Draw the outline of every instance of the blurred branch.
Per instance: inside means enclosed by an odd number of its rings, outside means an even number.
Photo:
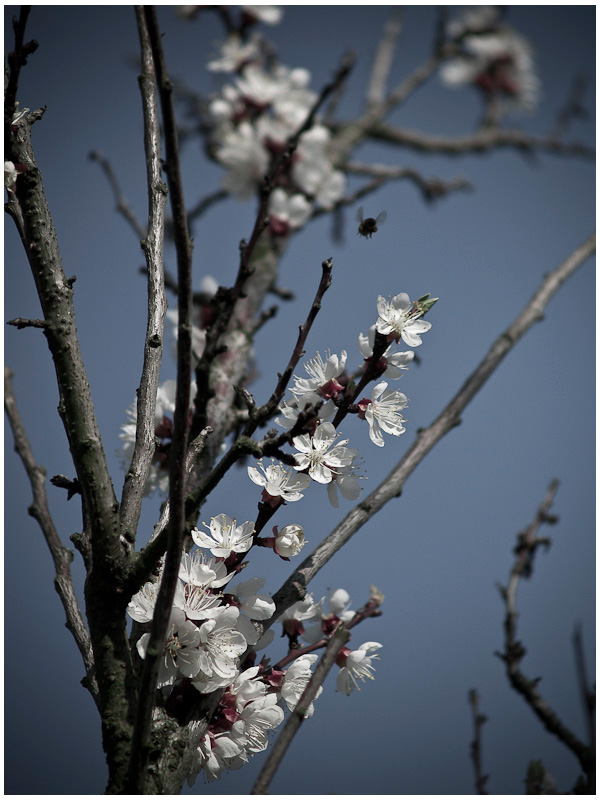
[[[99,164],[107,178],[112,189],[116,204],[116,209],[125,219],[130,225],[140,240],[145,239],[147,231],[144,227],[138,220],[133,210],[126,200],[118,181],[115,173],[109,161],[97,151],[91,151],[88,156],[90,160]],[[143,74],[140,79],[140,85],[144,79]]]
[[[595,234],[573,251],[562,263],[546,276],[537,292],[512,325],[494,342],[486,356],[434,422],[426,429],[419,431],[416,440],[385,480],[369,495],[354,507],[338,525],[285,582],[274,596],[276,611],[271,620],[263,624],[263,632],[290,606],[305,596],[307,586],[317,573],[354,534],[391,499],[401,495],[404,483],[421,461],[446,434],[461,422],[460,415],[513,347],[534,323],[542,320],[545,307],[564,281],[595,252]]]
[[[513,148],[526,152],[540,151],[568,155],[574,155],[591,159],[595,159],[595,149],[577,142],[563,143],[550,136],[535,136],[516,129],[487,128],[458,137],[448,137],[431,135],[382,123],[369,128],[368,135],[372,138],[409,147],[418,151],[444,153],[450,155],[458,155],[466,153],[483,153],[494,149]]]
[[[429,201],[442,197],[451,192],[472,189],[472,185],[467,179],[460,177],[447,181],[437,178],[426,179],[418,172],[411,168],[380,164],[367,164],[356,162],[348,162],[345,166],[346,171],[353,174],[368,175],[384,180],[400,180],[405,179],[410,181],[421,190],[425,199]]]
[[[305,718],[309,708],[335,661],[339,652],[351,636],[346,628],[341,624],[331,638],[324,653],[297,704],[277,740],[270,750],[269,755],[250,794],[268,794],[268,788],[283,758]]]
[[[483,724],[487,721],[487,717],[479,712],[479,696],[477,690],[473,689],[469,692],[468,698],[472,711],[474,730],[474,738],[471,744],[470,750],[475,772],[475,787],[478,794],[489,794],[484,787],[489,777],[482,774],[481,755],[481,735]]]
[[[141,63],[139,81],[142,102],[144,126],[144,142],[148,199],[148,223],[141,244],[145,254],[147,267],[147,320],[141,381],[136,394],[137,400],[136,438],[131,462],[125,477],[120,512],[120,522],[126,534],[134,543],[141,510],[143,494],[154,452],[155,438],[155,424],[154,419],[164,340],[164,320],[167,306],[163,268],[164,240],[164,212],[167,196],[167,188],[161,176],[161,146],[159,114],[156,93],[156,78],[151,47],[146,27],[140,23],[138,27],[141,50]],[[142,226],[134,220],[134,224],[143,230]]]
[[[573,80],[568,97],[564,105],[559,112],[553,129],[550,135],[550,139],[560,140],[565,135],[570,124],[575,118],[586,118],[588,113],[583,104],[583,100],[588,84],[588,78],[584,75],[578,75]]]
[[[558,487],[558,481],[554,480],[550,485],[534,519],[525,531],[518,534],[515,551],[517,558],[512,568],[508,585],[498,587],[506,608],[504,624],[505,639],[503,653],[496,653],[505,663],[508,678],[512,686],[524,699],[549,732],[555,735],[577,757],[588,780],[590,788],[595,787],[595,759],[592,749],[582,742],[562,721],[537,690],[539,678],[532,680],[526,677],[518,667],[526,651],[522,643],[516,639],[516,622],[518,615],[516,607],[516,596],[520,578],[531,577],[534,557],[540,545],[550,546],[550,539],[538,536],[537,532],[542,524],[554,524],[558,519],[548,513]]]
[[[596,694],[594,689],[590,687],[587,676],[583,646],[583,642],[581,624],[577,623],[574,630],[572,640],[574,649],[579,686],[583,705],[586,724],[588,731],[588,741],[591,747],[595,746],[596,731],[595,730],[595,716]]]
[[[82,615],[72,582],[70,564],[73,558],[72,552],[63,546],[55,526],[48,506],[45,485],[46,470],[36,463],[18,409],[11,381],[14,373],[5,366],[4,371],[4,406],[14,438],[15,450],[23,463],[30,482],[33,494],[33,502],[28,510],[30,515],[36,519],[52,556],[55,570],[54,584],[63,606],[66,617],[66,627],[71,633],[81,654],[87,674],[82,683],[90,692],[96,704],[99,704],[98,686],[94,674],[94,660],[91,643],[86,625]]]
[[[402,22],[403,8],[400,6],[393,9],[383,28],[382,34],[375,53],[366,98],[367,109],[371,109],[384,101],[387,83],[397,43],[402,31]]]

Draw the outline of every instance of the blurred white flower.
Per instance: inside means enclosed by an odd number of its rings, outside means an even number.
[[[495,26],[499,20],[501,7],[490,5],[488,6],[468,6],[463,8],[459,16],[455,19],[450,21],[447,26],[448,34],[452,37],[457,37],[462,35],[466,32],[477,32],[486,30]]]
[[[277,24],[281,21],[283,14],[283,10],[281,6],[273,5],[248,5],[246,6],[241,6],[244,13],[258,21],[271,25]]]
[[[504,112],[514,106],[529,109],[533,108],[538,100],[539,90],[539,80],[535,74],[533,57],[530,45],[524,38],[508,28],[504,28],[495,33],[467,36],[463,41],[465,53],[447,61],[442,67],[440,73],[443,83],[452,88],[468,84],[473,84],[487,94],[501,99],[504,103]]]
[[[233,31],[221,46],[221,53],[219,58],[208,62],[207,69],[213,72],[235,72],[244,64],[255,59],[259,54],[259,49],[258,40],[254,37],[245,42],[239,34]]]
[[[382,295],[378,297],[377,307],[379,316],[376,322],[376,330],[380,333],[396,340],[401,337],[406,344],[412,347],[420,345],[422,341],[419,335],[431,329],[431,323],[421,319],[422,312],[413,310],[409,296],[405,293],[401,293],[386,301]]]
[[[312,212],[311,205],[302,194],[289,195],[281,188],[276,188],[271,194],[269,202],[270,229],[274,235],[286,236],[293,230],[301,228],[309,218]]]
[[[358,479],[364,477],[357,474],[357,468],[352,462],[351,464],[337,468],[333,476],[331,481],[327,486],[328,499],[331,505],[335,508],[339,508],[339,502],[337,493],[338,489],[343,498],[350,501],[357,500],[362,490]]]
[[[269,166],[269,154],[259,139],[255,127],[247,122],[243,122],[236,128],[226,133],[222,145],[217,149],[216,157],[223,165],[229,168],[223,178],[223,187],[232,193],[240,200],[250,199],[256,191]]]

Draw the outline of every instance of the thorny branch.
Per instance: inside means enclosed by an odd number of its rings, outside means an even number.
[[[73,552],[63,546],[53,521],[48,505],[45,484],[46,470],[36,463],[19,413],[11,381],[12,371],[5,366],[4,371],[4,405],[14,438],[16,451],[21,459],[27,473],[33,493],[33,503],[29,508],[29,514],[37,520],[52,556],[55,572],[54,584],[63,606],[66,617],[66,626],[73,636],[83,660],[87,676],[81,682],[89,690],[97,706],[99,702],[97,681],[94,676],[94,659],[89,634],[79,606],[71,578],[70,565],[73,558]]]
[[[542,545],[548,547],[550,543],[549,538],[537,536],[541,524],[555,524],[558,517],[549,514],[558,486],[558,481],[554,480],[550,485],[534,519],[527,528],[517,536],[517,545],[514,551],[517,557],[511,571],[508,585],[498,587],[506,608],[504,624],[504,651],[497,654],[505,663],[508,678],[512,686],[524,699],[549,732],[555,735],[577,757],[586,776],[591,793],[595,793],[595,756],[592,748],[581,741],[562,721],[537,690],[538,679],[531,680],[520,670],[519,665],[526,651],[522,644],[516,637],[516,626],[518,614],[516,607],[516,597],[520,579],[531,577],[536,550]]]

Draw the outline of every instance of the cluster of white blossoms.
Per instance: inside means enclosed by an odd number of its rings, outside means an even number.
[[[230,71],[238,73],[209,104],[209,113],[214,127],[215,157],[228,170],[223,178],[223,187],[242,201],[254,197],[273,162],[285,152],[289,138],[296,133],[307,118],[318,97],[309,87],[310,74],[305,68],[290,69],[282,65],[266,68],[262,63],[257,40],[243,41],[237,34],[224,44],[220,58],[209,63],[209,68],[218,71]],[[268,211],[270,230],[273,236],[286,236],[293,230],[302,227],[311,215],[314,203],[329,210],[343,196],[345,181],[343,173],[335,169],[329,155],[331,130],[316,121],[300,138],[292,159],[283,164],[277,177],[277,185],[270,195]]]
[[[292,522],[273,527],[273,535],[261,535],[268,520],[284,506],[301,502],[312,483],[326,486],[331,504],[338,506],[338,491],[346,499],[355,500],[361,492],[356,462],[358,453],[336,428],[348,414],[368,423],[370,439],[378,446],[384,446],[384,434],[398,436],[405,431],[401,412],[408,402],[405,394],[388,388],[388,381],[402,377],[415,353],[397,349],[398,341],[415,348],[432,325],[422,317],[437,301],[426,295],[413,302],[403,292],[391,298],[378,297],[376,322],[357,341],[364,363],[353,375],[347,375],[348,352],[318,354],[305,364],[306,377],[295,377],[290,389],[291,398],[280,403],[278,421],[295,452],[287,457],[288,464],[262,459],[247,468],[248,477],[260,493],[258,518],[241,522],[221,512],[190,532],[194,550],[183,554],[157,682],[166,706],[176,716],[185,711],[195,693],[205,694],[220,690],[223,694],[199,745],[188,779],[191,784],[201,770],[208,781],[216,780],[224,770],[240,768],[254,754],[268,747],[269,733],[283,721],[285,709],[294,710],[309,681],[317,655],[311,651],[325,646],[339,625],[358,624],[384,599],[373,588],[370,602],[359,613],[351,610],[349,593],[340,588],[316,602],[309,594],[280,615],[288,651],[279,661],[262,660],[256,665],[256,653],[274,642],[274,631],[268,625],[277,609],[272,597],[263,591],[266,579],[255,577],[242,581],[233,579],[247,566],[249,553],[255,547],[269,548],[284,561],[299,555],[307,542],[302,525]],[[168,490],[167,466],[175,407],[175,380],[159,386],[155,414],[156,451],[146,489]],[[337,689],[348,696],[374,675],[380,643],[368,641],[356,648],[342,647],[337,658]],[[146,659],[150,638],[150,628],[163,573],[147,583],[133,596],[127,610],[131,618],[143,627],[136,644],[140,658]],[[136,404],[122,430],[125,460],[131,456],[136,434]],[[368,384],[373,383],[370,398],[357,399]],[[311,703],[306,716],[315,713]]]
[[[440,76],[446,85],[453,88],[465,85],[474,85],[488,97],[498,101],[499,111],[504,112],[517,108],[531,110],[537,102],[539,95],[539,80],[536,74],[532,50],[526,39],[511,28],[499,21],[499,7],[495,6],[470,7],[461,18],[454,21],[448,27],[449,34],[461,42],[462,52],[449,60],[441,67]]]

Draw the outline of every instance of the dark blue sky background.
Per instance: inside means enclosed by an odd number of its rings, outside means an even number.
[[[543,759],[563,792],[571,789],[578,775],[578,763],[540,724],[507,682],[501,661],[503,607],[494,583],[507,581],[516,534],[531,521],[552,477],[560,478],[552,549],[538,555],[534,577],[519,588],[519,635],[528,650],[521,667],[528,676],[543,676],[539,688],[566,724],[585,737],[571,644],[574,622],[582,621],[589,672],[594,673],[595,590],[594,483],[594,262],[591,258],[568,282],[548,306],[546,318],[520,342],[463,415],[463,424],[441,442],[407,482],[403,495],[378,514],[313,581],[315,597],[343,585],[357,608],[366,601],[371,582],[385,592],[384,615],[355,629],[351,646],[374,640],[384,644],[375,680],[349,698],[336,693],[334,673],[271,787],[274,794],[460,794],[474,791],[469,749],[472,733],[467,692],[476,686],[488,721],[484,729],[483,764],[491,794],[521,794],[528,760]],[[591,234],[595,217],[594,167],[588,160],[540,154],[529,157],[510,151],[452,159],[372,144],[360,148],[359,159],[415,167],[427,176],[466,176],[476,187],[428,206],[412,185],[392,182],[363,204],[370,215],[388,209],[387,225],[370,241],[357,238],[352,207],[343,244],[331,241],[329,217],[316,220],[290,241],[279,280],[297,295],[256,337],[258,378],[251,388],[259,402],[270,394],[314,294],[323,258],[334,257],[333,283],[307,344],[307,352],[347,349],[351,369],[361,362],[355,339],[376,320],[376,297],[406,291],[414,298],[428,291],[441,299],[429,317],[432,327],[418,351],[423,363],[410,369],[396,386],[408,395],[406,435],[376,449],[359,421],[341,427],[365,460],[365,494],[377,486],[412,442],[418,428],[428,426],[535,291],[543,276]],[[41,43],[21,75],[20,105],[49,108],[34,130],[34,146],[59,237],[66,274],[77,275],[75,302],[82,347],[117,494],[122,486],[119,431],[140,379],[146,301],[139,241],[118,214],[104,177],[87,156],[95,148],[109,158],[138,217],[145,220],[146,198],[141,107],[133,59],[138,51],[134,13],[128,6],[35,6],[27,33]],[[52,584],[52,565],[36,523],[26,514],[32,495],[7,431],[5,467],[6,792],[13,794],[99,794],[106,783],[99,722],[90,696],[79,685],[83,670]],[[343,52],[352,47],[360,56],[340,112],[345,117],[360,112],[372,54],[390,6],[288,6],[281,26],[265,29],[285,65],[309,67],[317,90],[331,75]],[[508,20],[532,42],[542,83],[542,102],[536,114],[511,120],[534,134],[548,133],[577,73],[594,76],[594,6],[515,6],[508,9]],[[14,389],[35,455],[49,474],[74,474],[58,413],[53,366],[41,331],[5,329],[5,362],[15,371]],[[195,285],[208,273],[225,286],[235,278],[239,240],[250,235],[255,206],[228,201],[211,209],[196,226]],[[221,80],[204,69],[223,33],[210,13],[189,24],[165,7],[159,11],[169,69],[202,93],[218,89]],[[465,133],[476,125],[481,111],[474,91],[446,91],[436,76],[390,118],[402,126],[448,135]],[[6,219],[5,317],[39,317],[33,281],[12,222]],[[435,7],[408,6],[390,82],[393,86],[428,56],[433,34]],[[344,501],[337,512],[315,485],[306,499],[287,511],[315,546],[352,506]],[[244,471],[232,474],[205,505],[203,519],[219,513],[252,520],[259,497]],[[185,188],[189,205],[218,188],[222,173],[193,143],[184,148]],[[247,794],[264,760],[257,755],[246,768],[204,788],[201,778],[192,792]],[[49,486],[50,506],[64,541],[81,527],[76,500]],[[275,593],[290,568],[265,550],[248,567]],[[595,140],[592,86],[586,95],[590,116],[574,124],[570,136],[592,145]],[[159,499],[152,499],[143,513],[140,540],[144,544],[157,517]],[[83,571],[77,554],[72,568],[80,592]],[[175,377],[173,360],[166,358],[161,379]],[[12,7],[6,7],[9,50]],[[173,251],[167,251],[166,264],[174,270]]]

